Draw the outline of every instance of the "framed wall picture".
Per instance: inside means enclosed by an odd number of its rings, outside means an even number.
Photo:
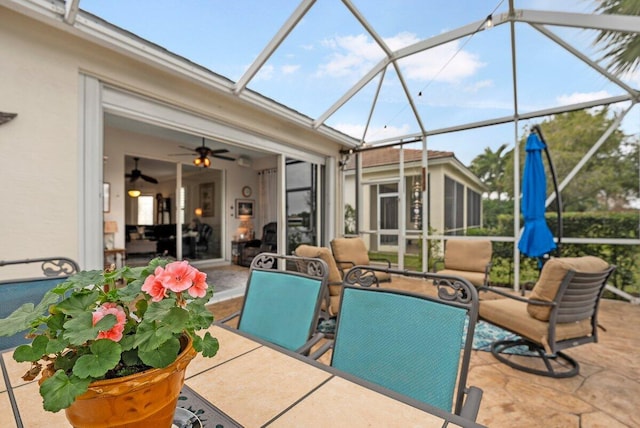
[[[199,206],[202,210],[202,217],[214,217],[215,213],[215,200],[214,196],[215,183],[211,182],[209,183],[201,183],[199,187],[200,197],[200,204]]]
[[[110,211],[110,183],[104,182],[103,185],[103,212],[105,213],[109,213]]]
[[[254,199],[236,199],[236,214],[237,218],[254,218]]]

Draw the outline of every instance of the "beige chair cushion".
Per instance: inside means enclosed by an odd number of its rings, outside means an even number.
[[[342,278],[340,272],[336,265],[334,258],[329,248],[313,246],[303,244],[298,246],[295,251],[296,256],[312,258],[319,258],[327,264],[328,268],[328,283],[342,283]]]
[[[328,276],[329,292],[330,308],[326,308],[326,304],[323,304],[321,309],[326,311],[332,316],[337,314],[339,310],[342,279],[341,274],[336,264],[333,256],[329,248],[305,245],[301,245],[296,248],[295,253],[296,256],[313,258],[319,258],[327,263],[328,269]]]
[[[350,262],[356,265],[369,265],[370,261],[368,256],[368,252],[364,242],[361,238],[358,237],[354,238],[336,238],[331,241],[331,247],[336,261],[341,262]],[[348,269],[353,266],[344,265],[343,268]]]
[[[485,300],[481,300],[479,307],[479,314],[481,318],[495,325],[507,328],[511,331],[538,344],[542,345],[547,353],[551,353],[552,351],[549,345],[548,336],[549,323],[536,319],[529,315],[527,309],[528,303],[517,301],[512,299],[504,298],[505,299]],[[588,336],[592,335],[590,318],[573,323],[560,323],[556,324],[556,341],[560,341],[568,339]]]
[[[551,302],[555,299],[561,283],[570,269],[579,272],[600,272],[606,270],[610,265],[600,258],[592,256],[584,256],[582,257],[573,257],[551,258],[544,265],[540,276],[529,297],[530,299]],[[528,304],[527,309],[528,313],[533,317],[542,321],[548,321],[550,316],[551,307]]]
[[[475,272],[455,270],[445,269],[437,272],[439,274],[445,275],[458,276],[466,279],[474,285],[476,286],[480,286],[484,285],[485,277],[485,272]]]
[[[490,240],[462,240],[451,239],[446,242],[444,260],[445,269],[457,271],[480,272],[483,274],[483,281],[487,264],[491,262],[492,254],[492,244]],[[475,285],[482,285],[483,282],[481,282]]]
[[[331,241],[331,247],[337,264],[341,264],[338,262],[351,262],[349,263],[342,263],[341,269],[345,271],[356,265],[367,266],[371,264],[366,246],[362,238],[356,237],[354,238],[336,238]],[[379,282],[387,282],[391,281],[391,275],[385,272],[376,271],[375,274]]]

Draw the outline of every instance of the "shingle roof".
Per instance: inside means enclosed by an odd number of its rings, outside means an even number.
[[[388,147],[371,150],[361,151],[363,168],[377,166],[399,164],[400,150],[393,147]],[[404,148],[404,162],[420,161],[422,157],[422,149],[412,149]],[[427,159],[430,160],[451,157],[451,158],[455,157],[454,152],[427,150]],[[346,169],[355,169],[355,157],[352,157],[348,162]]]

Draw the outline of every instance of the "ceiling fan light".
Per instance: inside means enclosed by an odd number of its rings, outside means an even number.
[[[141,191],[137,189],[131,189],[127,192],[130,197],[135,198],[139,197],[141,195]]]
[[[193,162],[195,166],[206,168],[208,168],[211,164],[211,162],[209,158],[205,156],[200,156],[196,158],[195,158]]]

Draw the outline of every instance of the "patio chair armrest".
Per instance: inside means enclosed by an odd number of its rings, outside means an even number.
[[[466,396],[464,403],[460,412],[460,416],[471,421],[476,421],[483,393],[482,389],[473,386],[468,388],[465,392]]]
[[[486,264],[485,269],[485,276],[483,285],[485,286],[489,286],[490,271],[494,262],[490,261]]]
[[[238,311],[216,322],[223,324],[227,322],[232,319],[239,317],[240,313],[240,311]]]
[[[478,291],[485,291],[494,293],[511,299],[530,304],[542,306],[556,306],[556,302],[550,302],[532,299],[530,299],[512,294],[508,292],[498,289],[494,287],[486,286],[478,287]]]
[[[309,358],[316,360],[326,353],[328,350],[333,348],[334,342],[335,341],[331,340],[326,342],[322,345],[315,351],[309,355]]]
[[[295,352],[304,355],[308,355],[312,347],[316,344],[323,338],[324,338],[324,334],[318,332],[313,335],[304,345],[297,349],[296,350]]]
[[[389,259],[385,258],[373,258],[373,257],[369,259],[372,261],[379,261],[386,262],[387,266],[387,268],[391,268],[391,261]]]
[[[343,277],[344,277],[344,273],[350,269],[355,266],[355,263],[351,261],[347,261],[335,259],[336,264],[338,268],[341,272]],[[347,266],[342,266],[346,264]]]

